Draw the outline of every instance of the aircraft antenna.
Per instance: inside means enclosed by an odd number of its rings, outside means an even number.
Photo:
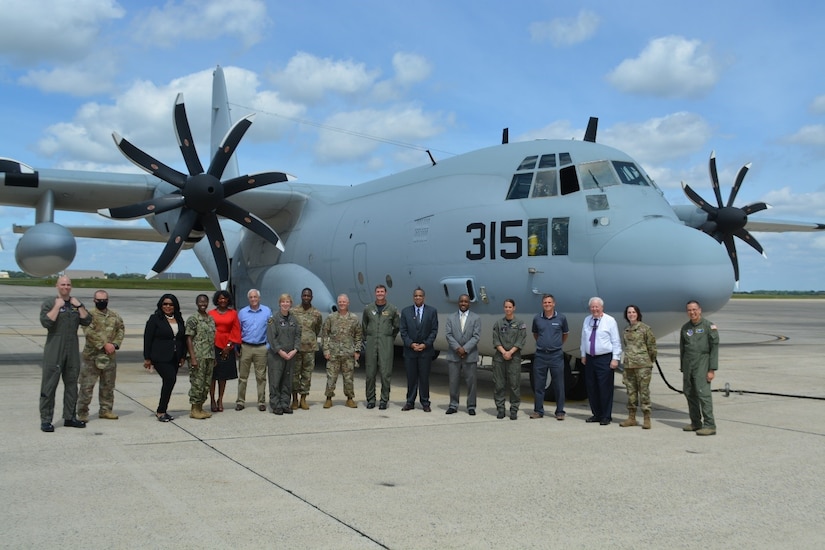
[[[508,144],[509,142],[509,128],[504,128],[502,132],[502,144]]]
[[[428,148],[426,151],[428,155],[433,166],[437,165],[436,164],[436,162],[432,154]]]

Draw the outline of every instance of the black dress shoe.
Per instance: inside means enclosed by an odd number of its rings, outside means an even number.
[[[588,423],[591,423],[600,422],[600,420],[599,418],[595,416],[592,416],[586,419],[587,424]]]
[[[504,419],[506,415],[505,414],[504,410],[499,410],[497,414],[497,419]]]
[[[374,409],[375,407],[375,403],[373,402],[368,402],[366,406],[367,409]]]
[[[283,415],[284,413],[284,409],[278,407],[272,410],[273,415],[274,414],[279,415]]]
[[[423,411],[428,413],[431,412],[431,408],[430,405],[424,405],[423,407]]]
[[[414,405],[413,404],[405,403],[401,410],[404,411],[409,411],[414,409]]]
[[[86,428],[86,423],[77,419],[78,418],[73,418],[66,420],[64,420],[64,427],[82,428]]]
[[[385,402],[380,402],[379,405],[379,410],[386,410],[387,408],[387,403]]]
[[[457,409],[450,407],[446,410],[446,413],[444,414],[448,414],[448,415],[457,413]]]
[[[52,423],[48,422],[45,422],[41,423],[41,431],[49,433],[54,432],[54,427]]]
[[[518,413],[516,412],[511,412],[510,416],[510,420],[517,420]]]
[[[283,409],[283,413],[286,414],[293,414],[294,411],[290,408],[292,407],[287,407]]]
[[[471,409],[467,411],[470,416],[474,416],[476,415],[476,411],[474,409]]]
[[[157,417],[158,421],[166,423],[172,421],[173,417],[167,413],[163,413],[163,414]]]
[[[599,424],[603,426],[605,425],[609,425],[611,423],[611,419],[604,419],[600,420]]]
[[[236,404],[235,409],[236,411],[240,411],[244,410],[245,406],[246,405],[240,404]]]
[[[259,404],[258,406],[258,410],[262,412],[265,412],[266,410],[266,405],[262,404]]]

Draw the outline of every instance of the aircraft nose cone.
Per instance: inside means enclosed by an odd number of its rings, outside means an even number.
[[[596,255],[594,264],[596,285],[600,296],[616,310],[627,304],[638,304],[643,310],[662,311],[682,311],[689,300],[698,300],[706,311],[716,311],[726,304],[733,290],[733,269],[724,247],[708,235],[667,218],[652,218],[640,222],[619,233],[607,242]]]

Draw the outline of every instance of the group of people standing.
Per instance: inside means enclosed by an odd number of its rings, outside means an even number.
[[[312,289],[304,288],[297,308],[288,294],[281,294],[277,312],[262,304],[259,290],[247,292],[248,306],[235,311],[229,291],[219,290],[212,296],[213,309],[209,310],[209,297],[202,293],[195,298],[196,312],[184,321],[178,300],[173,294],[163,294],[144,328],[144,367],[157,371],[163,383],[155,417],[163,423],[174,419],[167,410],[180,367],[189,359],[191,418],[205,419],[222,410],[227,380],[239,379],[235,411],[245,410],[247,380],[254,367],[258,410],[267,411],[266,390],[269,379],[269,407],[276,416],[310,408],[307,401],[320,340],[327,371],[324,408],[332,407],[339,373],[343,379],[346,406],[354,409],[354,371],[363,350],[366,370],[366,409],[387,409],[390,395],[394,341],[399,334],[402,340],[407,389],[402,411],[414,410],[417,398],[424,412],[431,412],[429,380],[438,328],[438,311],[425,303],[425,290],[415,288],[412,305],[400,310],[387,301],[387,287],[378,284],[375,289],[375,301],[366,306],[360,318],[349,311],[349,299],[344,293],[337,297],[337,309],[325,318],[312,304]],[[47,330],[40,400],[41,430],[53,432],[54,397],[60,377],[64,383],[64,427],[85,428],[94,386],[99,381],[99,418],[117,420],[113,407],[117,352],[124,338],[123,318],[108,307],[109,295],[103,289],[95,292],[92,312],[71,294],[71,280],[63,275],[57,282],[58,297],[45,299],[41,307],[41,323]],[[585,422],[607,425],[612,422],[614,373],[623,362],[623,381],[628,393],[628,417],[620,426],[636,426],[636,412],[641,408],[643,429],[651,429],[650,379],[657,354],[656,339],[637,305],[628,305],[623,314],[628,324],[621,334],[614,318],[605,313],[602,298],[592,297],[582,328],[580,351],[592,415]],[[702,318],[699,302],[691,301],[686,306],[689,320],[680,330],[680,363],[691,421],[683,430],[709,436],[716,433],[710,389],[718,363],[718,334],[716,325]],[[543,418],[548,376],[553,387],[556,420],[565,420],[564,346],[569,333],[567,318],[555,310],[555,297],[546,293],[542,298],[542,312],[534,317],[531,328],[536,344],[532,375],[534,406],[529,419]],[[449,383],[448,415],[458,413],[461,379],[465,380],[467,414],[476,415],[476,387],[481,318],[470,310],[471,297],[463,293],[458,299],[458,310],[446,317],[445,330]],[[516,301],[507,298],[503,304],[503,317],[494,322],[492,372],[497,419],[506,418],[506,397],[510,400],[509,418],[517,419],[520,402],[521,355],[525,345],[528,325],[515,317]],[[80,368],[77,331],[82,325],[86,339]],[[211,413],[202,408],[209,396]]]

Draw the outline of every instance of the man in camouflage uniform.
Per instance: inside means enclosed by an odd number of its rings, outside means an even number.
[[[354,398],[354,368],[359,358],[362,338],[362,328],[361,323],[356,315],[348,311],[349,300],[346,294],[340,294],[337,300],[338,311],[329,315],[324,322],[321,333],[324,356],[327,361],[327,379],[325,408],[331,408],[339,371],[342,375],[344,382],[344,392],[347,398],[346,407],[357,408]]]
[[[380,284],[375,287],[375,302],[365,306],[362,317],[362,328],[365,340],[366,400],[368,409],[374,409],[376,398],[376,376],[380,374],[381,384],[381,394],[379,409],[386,410],[389,399],[394,356],[394,341],[399,331],[400,325],[400,316],[397,308],[386,300],[387,288]]]
[[[77,417],[80,421],[88,422],[89,410],[95,384],[99,380],[99,418],[115,420],[119,417],[113,411],[114,391],[116,379],[116,353],[122,343],[124,336],[124,322],[119,314],[108,308],[109,297],[107,291],[99,290],[94,293],[95,308],[90,311],[91,324],[83,327],[85,338],[85,344],[82,355],[84,362],[80,372],[77,408]]]
[[[313,294],[311,288],[303,288],[301,296],[301,303],[299,307],[292,308],[291,312],[301,326],[301,343],[296,357],[293,375],[293,387],[291,409],[309,410],[306,399],[310,390],[312,373],[315,367],[315,355],[319,348],[317,339],[320,334],[322,326],[322,313],[312,305]],[[300,403],[297,399],[300,394]]]
[[[196,419],[207,419],[213,415],[209,412],[203,410],[203,405],[209,394],[216,359],[215,352],[215,339],[216,325],[213,317],[207,313],[210,301],[206,294],[199,294],[196,299],[197,312],[189,317],[185,322],[185,330],[190,366],[189,370],[190,380],[189,398],[191,407],[190,417]]]
[[[494,389],[494,400],[497,410],[497,419],[505,419],[505,388],[509,390],[510,408],[510,420],[517,420],[520,403],[521,351],[525,346],[527,330],[525,323],[515,318],[515,303],[513,299],[506,299],[503,305],[504,317],[497,320],[493,328],[493,343],[495,350],[492,365],[492,374]]]
[[[684,324],[680,332],[680,369],[683,373],[683,389],[689,408],[690,424],[683,427],[683,431],[695,431],[697,435],[703,436],[716,435],[716,429],[712,405],[711,383],[718,368],[718,351],[719,337],[716,325],[701,316],[701,307],[697,301],[689,301],[686,306],[689,321]]]

